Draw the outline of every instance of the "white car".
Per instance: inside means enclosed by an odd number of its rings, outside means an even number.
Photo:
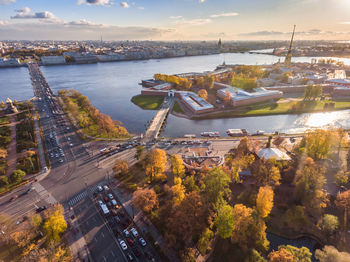
[[[110,188],[106,185],[103,186],[103,187],[105,191],[108,191],[109,189]]]
[[[146,241],[142,238],[140,238],[139,241],[142,246],[146,246]]]
[[[97,190],[100,192],[104,191],[102,190],[104,189],[100,186],[97,186]]]
[[[111,202],[114,207],[117,206],[117,203],[115,199],[112,199]]]
[[[113,195],[112,194],[108,194],[108,198],[111,200],[114,199]]]
[[[74,144],[70,143],[69,146],[72,147],[73,145]]]
[[[120,247],[121,245],[122,250],[125,250],[123,251],[127,250],[127,246],[125,242],[126,241],[121,240],[120,243]]]
[[[138,233],[136,229],[135,228],[131,228],[131,230],[130,230],[132,233],[134,237],[138,237]]]
[[[126,237],[129,237],[130,235],[128,230],[126,229],[122,231],[124,232],[122,233],[124,233]]]

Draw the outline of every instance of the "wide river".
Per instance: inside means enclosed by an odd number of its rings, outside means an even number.
[[[131,133],[142,133],[145,129],[145,123],[153,118],[155,111],[145,111],[133,104],[130,99],[141,92],[141,87],[138,83],[143,79],[151,78],[154,73],[162,73],[171,74],[189,72],[201,72],[214,69],[225,61],[228,64],[243,64],[257,65],[276,63],[279,58],[271,55],[241,53],[174,58],[155,60],[116,62],[81,65],[68,65],[40,67],[52,89],[56,92],[60,89],[75,89],[89,97],[93,105],[97,107],[100,111],[109,115],[114,119],[121,121]],[[210,120],[189,120],[170,115],[163,133],[164,136],[182,136],[189,133],[198,135],[203,131],[219,131],[224,137],[226,129],[233,128],[244,128],[251,132],[258,130],[263,130],[267,132],[279,131],[288,133],[301,132],[308,128],[319,127],[324,127],[328,125],[335,125],[350,128],[350,110],[336,112],[293,115],[282,115],[255,117],[218,119]],[[0,100],[4,100],[8,97],[19,100],[30,98],[33,93],[27,68],[12,68],[10,69],[0,69]],[[292,60],[298,62],[311,62],[311,57],[299,57]],[[350,59],[339,59],[349,65]]]

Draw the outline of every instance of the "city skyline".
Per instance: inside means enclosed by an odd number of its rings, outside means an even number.
[[[296,40],[347,40],[350,35],[350,21],[347,16],[350,5],[347,0],[265,0],[237,1],[221,0],[217,1],[209,0],[171,0],[165,1],[155,0],[149,1],[143,0],[127,1],[105,0],[64,0],[60,1],[0,0],[0,40],[99,40],[101,36],[106,40],[214,40],[220,38],[224,40],[289,40],[293,23],[297,25]]]

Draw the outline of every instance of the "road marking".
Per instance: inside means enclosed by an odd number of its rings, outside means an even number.
[[[115,257],[115,255],[113,251],[111,251],[112,256]]]
[[[103,232],[101,232],[102,237],[104,238],[104,236],[105,236]]]
[[[104,261],[107,261],[104,255],[103,257]]]
[[[94,237],[95,242],[98,242],[96,237]]]
[[[87,192],[85,191],[77,195],[72,198],[71,199],[68,203],[71,207],[72,206],[79,202],[87,196]]]

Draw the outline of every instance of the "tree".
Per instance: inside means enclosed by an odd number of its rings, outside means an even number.
[[[312,254],[308,248],[304,247],[299,248],[291,245],[282,245],[278,247],[279,250],[283,249],[288,251],[289,252],[293,255],[293,262],[311,262],[311,258]]]
[[[26,230],[17,231],[10,234],[12,241],[14,241],[19,248],[22,248],[30,244],[31,241],[35,236],[34,232],[28,229],[24,229]]]
[[[184,199],[185,195],[185,188],[181,183],[177,183],[179,184],[176,184],[170,188],[171,193],[173,198],[173,200],[176,205],[180,204],[183,199]]]
[[[116,174],[116,175],[120,173],[123,176],[127,175],[129,171],[129,167],[127,162],[123,160],[117,160],[114,166],[113,165],[113,170]]]
[[[294,206],[288,209],[284,217],[284,222],[290,227],[296,230],[296,231],[300,230],[309,226],[309,222],[308,217],[305,213],[305,208],[306,207],[298,205],[300,206]]]
[[[185,186],[186,190],[188,193],[193,191],[195,190],[199,191],[199,187],[196,184],[195,180],[194,175],[190,175],[192,176],[188,176],[184,179],[183,184]]]
[[[251,248],[257,248],[261,250],[267,250],[269,243],[266,237],[266,226],[264,221],[257,216],[256,212],[251,208],[247,207],[242,204],[236,204],[233,208],[233,218],[234,224],[231,239],[232,242],[238,244],[245,252]]]
[[[8,185],[9,184],[8,177],[4,176],[0,176],[0,187],[3,187]]]
[[[0,106],[1,108],[5,108],[5,104],[4,101],[1,101]]]
[[[252,145],[251,141],[248,137],[244,136],[240,141],[237,147],[237,154],[240,155],[246,155],[250,153],[251,153],[252,149]]]
[[[185,173],[185,168],[181,156],[177,155],[173,155],[171,158],[172,170],[175,177],[178,177],[183,178],[183,177]]]
[[[6,150],[2,148],[0,148],[0,160],[2,158],[6,158],[8,153],[7,150]]]
[[[214,236],[214,232],[212,231],[208,228],[206,228],[202,233],[197,243],[198,250],[200,251],[202,255],[205,255],[207,253],[209,246],[210,242]]]
[[[277,251],[275,251],[271,252],[268,256],[269,260],[269,262],[293,262],[294,260],[294,258],[292,254],[287,250],[282,248]]]
[[[21,181],[22,181],[23,177],[27,174],[24,171],[20,170],[14,170],[13,174],[10,175],[10,181],[13,183],[17,183]]]
[[[299,153],[306,153],[306,155],[317,161],[317,160],[324,159],[328,156],[331,151],[331,148],[334,147],[334,144],[336,137],[333,131],[326,130],[320,129],[315,129],[317,130],[308,131],[304,137],[299,145]]]
[[[215,220],[215,226],[217,227],[220,237],[224,239],[229,238],[230,238],[232,234],[235,221],[234,222],[233,210],[231,206],[227,204],[221,206],[218,211],[218,214]]]
[[[140,145],[136,147],[136,150],[135,157],[138,161],[139,160],[141,159],[145,150],[145,147]]]
[[[263,218],[267,217],[271,211],[274,203],[273,202],[274,194],[273,189],[269,186],[263,186],[265,187],[260,187],[259,190],[256,201],[256,204],[257,210],[260,216]]]
[[[146,175],[150,176],[150,180],[152,183],[154,176],[162,174],[164,172],[167,160],[166,154],[165,151],[160,149],[156,148],[146,155],[145,162],[145,169]]]
[[[225,96],[223,100],[224,104],[227,106],[231,105],[231,96],[229,92],[227,92],[226,91]]]
[[[349,180],[349,172],[339,171],[341,172],[338,172],[335,176],[335,183],[339,186],[343,186],[347,184]]]
[[[258,185],[268,185],[273,184],[278,186],[280,183],[281,177],[279,168],[277,166],[277,161],[274,159],[265,160],[264,158],[261,158],[257,160],[252,164],[251,169],[252,173],[256,180]]]
[[[318,249],[316,250],[315,255],[316,259],[317,259],[321,262],[346,262],[350,261],[350,254],[346,252],[340,252],[333,246],[327,246],[326,244],[322,250]]]
[[[208,96],[208,92],[204,89],[200,89],[197,94],[202,98],[205,100],[207,100]]]
[[[220,168],[217,167],[210,170],[208,174],[204,176],[203,180],[203,184],[202,191],[203,191],[205,196],[208,200],[212,204],[216,203],[219,199],[224,199],[224,197],[228,196],[228,195],[230,191],[229,186],[230,180],[226,173]]]
[[[347,216],[350,211],[350,190],[348,190],[338,195],[335,201],[336,206],[344,212],[344,228],[346,229]]]
[[[338,217],[335,216],[330,214],[325,214],[323,217],[321,224],[321,229],[328,235],[332,234],[336,230],[338,229],[339,223]]]
[[[318,210],[325,207],[327,202],[327,194],[323,191],[323,187],[326,182],[324,175],[324,171],[317,166],[316,165],[312,158],[309,157],[305,159],[302,168],[297,171],[295,179],[295,195],[298,201],[299,200],[310,209],[314,210]]]
[[[58,204],[56,205],[55,205],[46,212],[45,213],[45,221],[43,227],[47,235],[47,237],[49,241],[53,241],[57,243],[60,241],[60,234],[62,234],[67,229],[67,225],[65,220],[64,217],[64,210],[62,205]]]
[[[145,188],[146,189],[139,189],[134,192],[133,195],[132,201],[135,206],[140,209],[147,213],[151,212],[154,208],[158,208],[158,199],[157,195],[153,189],[149,189]]]

